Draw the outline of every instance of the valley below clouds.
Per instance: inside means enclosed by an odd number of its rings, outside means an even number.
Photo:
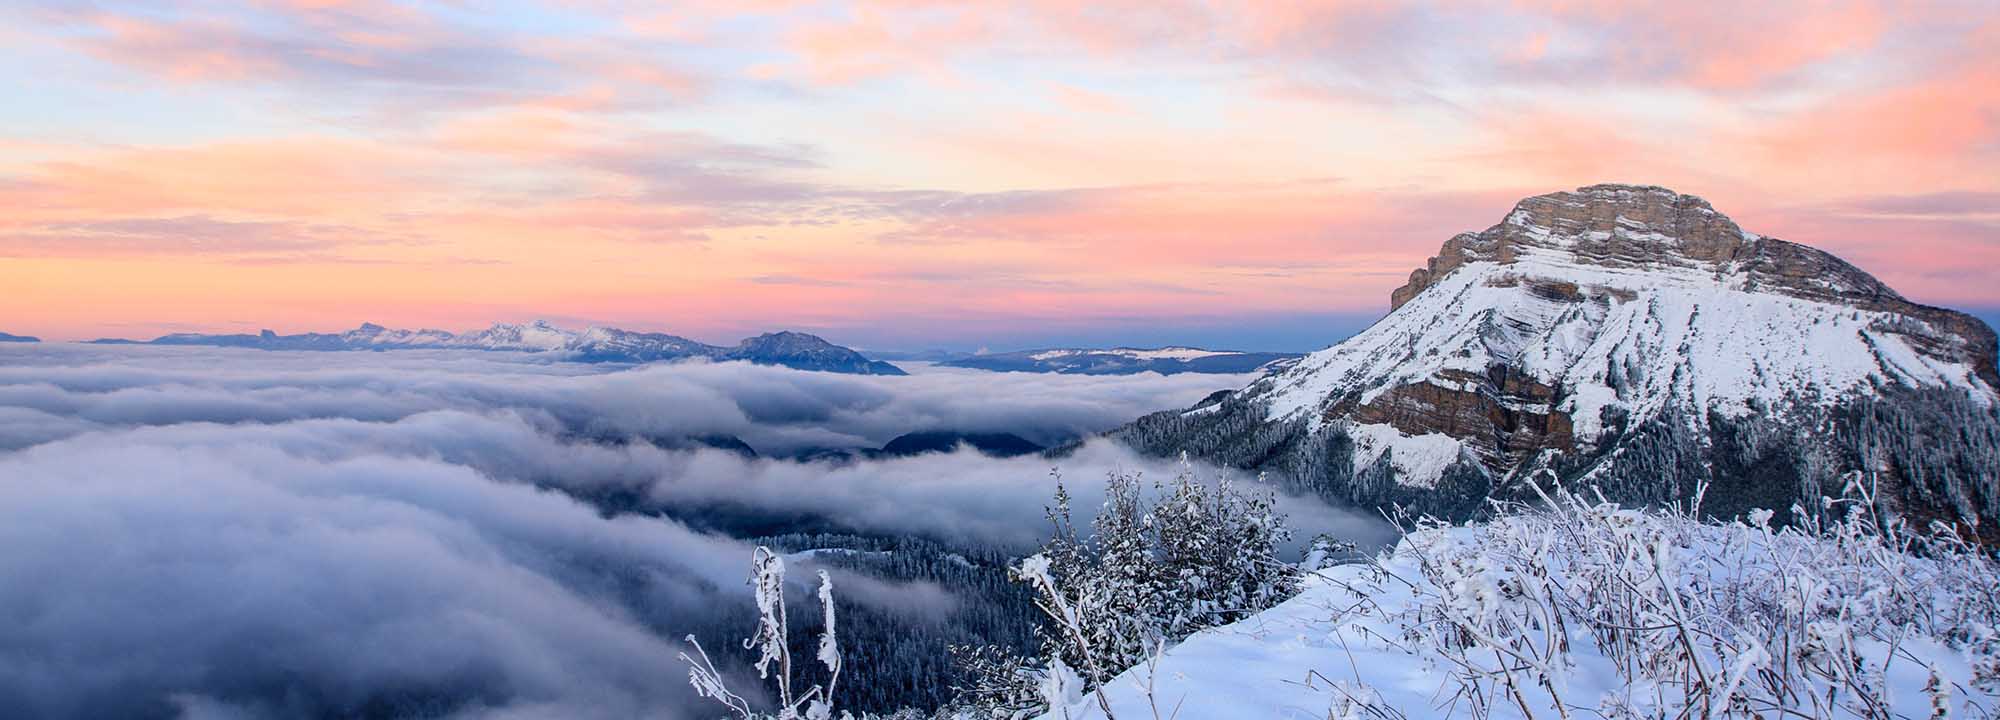
[[[909,377],[850,376],[726,362],[616,367],[551,362],[504,352],[325,353],[50,344],[0,349],[0,600],[12,620],[0,628],[0,704],[35,716],[210,717],[357,715],[625,717],[653,713],[677,718],[692,699],[675,656],[686,633],[731,646],[751,609],[744,577],[754,537],[804,532],[912,540],[989,552],[992,567],[1033,548],[1050,530],[1044,515],[1059,471],[1082,515],[1101,503],[1105,473],[1117,470],[1171,478],[1178,465],[1090,437],[1150,411],[1190,405],[1215,390],[1243,385],[1248,376],[1072,376],[919,368]],[[863,612],[943,624],[981,601],[933,582],[833,567],[844,600]],[[1060,456],[991,457],[966,449],[902,457],[791,460],[824,449],[873,449],[902,434],[929,430],[1013,434],[1045,447],[1084,441]],[[1309,499],[1279,498],[1303,539],[1323,531],[1381,542],[1380,524]]]

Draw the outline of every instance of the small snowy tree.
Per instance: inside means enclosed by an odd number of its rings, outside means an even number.
[[[1291,531],[1277,508],[1274,494],[1269,490],[1253,493],[1240,492],[1226,476],[1219,481],[1213,501],[1218,508],[1215,514],[1224,543],[1223,562],[1215,580],[1219,586],[1215,615],[1206,624],[1213,625],[1233,622],[1275,605],[1298,593],[1299,567],[1279,560],[1279,547],[1292,539]],[[1260,477],[1259,486],[1266,486]]]
[[[1292,536],[1270,493],[1243,493],[1225,476],[1210,487],[1198,482],[1185,456],[1181,471],[1170,485],[1162,489],[1163,498],[1155,508],[1154,539],[1159,557],[1156,583],[1162,586],[1159,619],[1163,636],[1178,639],[1204,628],[1230,623],[1274,605],[1297,592],[1298,567],[1278,559],[1278,547]]]
[[[1161,632],[1158,621],[1166,598],[1156,548],[1150,532],[1154,519],[1145,504],[1135,476],[1128,476],[1107,484],[1107,500],[1094,521],[1095,552],[1086,568],[1071,580],[1079,622],[1090,651],[1096,655],[1094,663],[1084,663],[1085,658],[1071,655],[1071,666],[1088,669],[1090,683],[1102,683],[1111,675],[1142,660]],[[1061,647],[1074,653],[1076,647],[1066,644]]]
[[[1182,470],[1170,484],[1162,489],[1164,495],[1154,510],[1157,520],[1152,541],[1160,549],[1159,565],[1151,571],[1157,574],[1163,597],[1156,621],[1166,636],[1183,636],[1206,624],[1223,609],[1220,596],[1233,582],[1231,574],[1241,569],[1232,547],[1234,538],[1221,524],[1231,522],[1211,494],[1197,483],[1184,464]]]

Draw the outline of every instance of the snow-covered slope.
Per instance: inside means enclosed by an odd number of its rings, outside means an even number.
[[[370,323],[342,333],[311,333],[280,335],[266,329],[258,334],[173,334],[154,339],[146,344],[239,347],[267,350],[336,351],[428,349],[451,349],[547,353],[569,361],[638,363],[696,358],[743,361],[811,370],[863,374],[901,375],[903,371],[891,364],[869,360],[857,352],[809,334],[790,332],[771,333],[749,338],[732,347],[710,345],[674,335],[594,326],[577,332],[540,320],[525,324],[498,323],[481,330],[458,334],[433,329],[413,330],[393,329]],[[99,340],[98,343],[127,343],[121,340]]]
[[[385,349],[398,347],[417,348],[438,347],[452,343],[456,338],[449,332],[432,329],[409,330],[388,328],[372,323],[365,323],[356,329],[341,333],[338,337],[340,346],[374,349]]]
[[[1287,367],[1301,355],[1290,353],[1222,351],[1177,346],[1157,348],[1112,348],[1108,349],[1062,348],[983,354],[940,362],[946,366],[1008,372],[1043,372],[1102,375],[1153,372],[1164,374],[1187,373],[1219,373],[1226,374],[1273,371]]]
[[[1235,719],[1600,718],[1700,717],[1733,718],[1990,717],[2000,694],[2000,609],[1989,594],[1996,579],[1992,559],[1952,552],[1945,563],[1899,553],[1852,527],[1815,535],[1751,525],[1703,526],[1681,516],[1633,512],[1606,505],[1565,503],[1559,512],[1508,515],[1484,526],[1428,529],[1407,537],[1378,563],[1338,566],[1308,577],[1301,595],[1249,619],[1196,634],[1147,665],[1131,668],[1104,686],[1113,717]],[[1096,697],[1070,690],[1067,704],[1044,716],[1052,720],[1104,718]]]
[[[1847,471],[1882,472],[1908,487],[1912,508],[1947,519],[2000,518],[2000,420],[1993,332],[1971,316],[1909,302],[1867,274],[1821,251],[1744,231],[1700,199],[1655,187],[1604,185],[1524,199],[1498,226],[1454,237],[1392,297],[1393,311],[1374,326],[1210,406],[1186,414],[1144,420],[1125,435],[1162,451],[1223,449],[1192,437],[1226,427],[1262,427],[1268,456],[1236,459],[1238,464],[1279,463],[1317,489],[1365,502],[1415,501],[1436,511],[1476,510],[1481,498],[1544,470],[1614,486],[1635,502],[1685,497],[1700,480],[1724,485],[1725,506],[1802,495]],[[1887,437],[1914,425],[1927,429],[1915,442]]]

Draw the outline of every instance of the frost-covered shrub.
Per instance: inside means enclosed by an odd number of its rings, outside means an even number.
[[[817,597],[822,607],[822,629],[815,658],[831,676],[826,686],[814,685],[804,691],[794,687],[793,659],[789,649],[789,625],[784,598],[785,576],[784,559],[761,545],[753,553],[752,585],[759,616],[758,626],[752,637],[744,641],[744,647],[760,653],[754,666],[760,678],[772,682],[778,707],[771,713],[756,712],[745,698],[728,689],[722,675],[692,634],[685,638],[695,654],[681,653],[678,657],[689,665],[689,679],[699,696],[713,699],[727,707],[734,716],[747,720],[832,720],[835,716],[833,695],[842,669],[831,580],[827,572],[820,570]],[[844,720],[853,720],[849,713],[838,714]]]
[[[1795,506],[1792,526],[1774,530],[1771,511],[1758,511],[1732,524],[1702,524],[1692,509],[1640,511],[1561,490],[1536,505],[1502,505],[1487,525],[1460,529],[1437,521],[1420,521],[1368,589],[1358,588],[1341,622],[1366,620],[1402,635],[1379,640],[1402,648],[1446,680],[1439,707],[1467,717],[1742,718],[1809,718],[1994,717],[2000,696],[2000,564],[1942,524],[1920,531],[1875,513],[1872,492],[1850,486],[1851,499],[1810,511]],[[1411,599],[1388,603],[1387,592]]]

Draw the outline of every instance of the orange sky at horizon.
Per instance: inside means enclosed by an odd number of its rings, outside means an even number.
[[[1390,290],[1452,234],[1497,223],[1517,198],[1601,182],[1658,184],[1705,197],[1749,230],[1821,247],[1852,261],[1918,301],[1970,309],[2000,306],[2000,4],[1777,1],[1718,14],[1684,2],[1246,3],[697,2],[668,11],[612,0],[494,3],[278,0],[222,7],[212,3],[33,3],[9,11],[4,47],[17,99],[0,113],[0,332],[67,340],[180,332],[335,331],[365,322],[458,330],[535,318],[666,331],[718,343],[778,327],[814,330],[879,346],[979,346],[987,337],[1030,338],[1044,325],[1074,336],[1104,328],[1381,312]]]

